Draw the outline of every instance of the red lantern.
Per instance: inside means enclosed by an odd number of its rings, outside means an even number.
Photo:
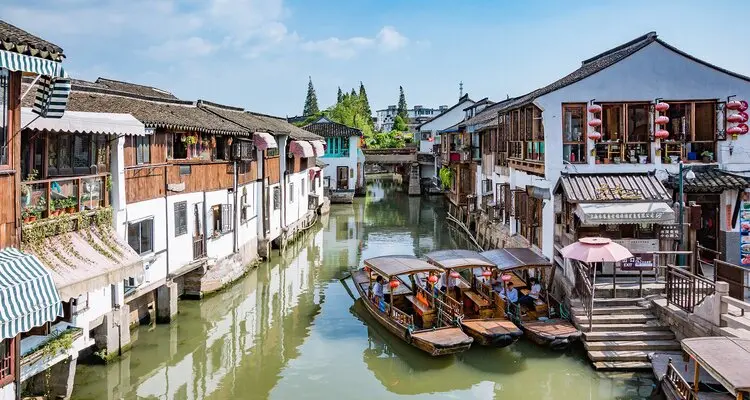
[[[742,128],[738,126],[732,126],[727,129],[726,132],[734,136],[741,134],[743,134],[743,128]]]
[[[512,276],[508,274],[503,274],[501,278],[503,280],[501,281],[507,282],[512,280]]]
[[[400,283],[399,281],[394,279],[395,280],[391,280],[389,283],[390,288],[395,289],[400,285]]]
[[[661,129],[662,130],[657,130],[655,133],[655,137],[659,139],[665,139],[669,137],[669,132],[665,130]]]
[[[438,281],[438,277],[435,275],[431,275],[428,277],[428,281],[433,284],[434,284]]]
[[[743,135],[749,132],[747,131],[750,131],[750,129],[747,124],[743,123],[741,124],[738,125],[738,126],[742,131],[739,133]]]
[[[727,117],[727,121],[733,123],[741,123],[746,122],[746,121],[742,115],[738,114],[732,114]]]
[[[602,107],[601,106],[596,104],[593,104],[588,107],[588,112],[591,113],[596,114],[601,112],[602,111]]]
[[[666,125],[668,122],[669,124],[669,117],[665,116],[660,116],[655,119],[655,123],[658,125]]]
[[[735,100],[733,100],[726,103],[726,108],[732,110],[738,110],[743,107],[743,106],[742,102]]]
[[[370,273],[371,270],[369,266],[365,266],[364,269],[365,272]]]
[[[741,106],[742,107],[738,108],[739,111],[743,111],[743,112],[747,110],[748,108],[748,102],[744,100],[740,100]]]
[[[454,270],[450,272],[450,277],[456,279],[458,279],[460,276],[459,272],[458,272]]]
[[[602,136],[600,132],[596,131],[591,131],[588,136],[589,138],[590,139],[595,141],[600,140]]]
[[[742,116],[743,120],[742,123],[747,122],[750,116],[746,112],[742,111],[738,114],[738,115]]]
[[[594,127],[598,127],[602,125],[602,121],[599,119],[593,119],[588,122],[588,123],[589,126]]]
[[[655,105],[655,107],[656,111],[660,112],[664,112],[668,110],[670,107],[668,103],[660,102]]]
[[[482,271],[482,276],[486,278],[490,277],[492,274],[490,270],[486,269]]]

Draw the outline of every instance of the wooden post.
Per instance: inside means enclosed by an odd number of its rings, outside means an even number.
[[[694,380],[693,384],[695,393],[698,393],[699,389],[699,377],[700,367],[697,361],[697,359],[694,359]]]
[[[45,199],[46,197],[47,218],[51,217],[50,216],[51,206],[51,194],[50,196],[51,190],[51,181],[48,181],[46,185],[46,190]]]
[[[82,192],[81,183],[81,178],[78,178],[76,179],[77,183],[77,196],[78,202],[77,211],[80,212],[81,210],[81,201],[82,195],[81,197]]]

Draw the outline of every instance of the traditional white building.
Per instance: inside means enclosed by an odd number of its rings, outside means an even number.
[[[434,149],[441,144],[440,132],[464,120],[465,120],[466,110],[476,103],[465,94],[460,98],[456,104],[437,115],[424,122],[416,128],[418,132],[419,146],[419,152],[429,154],[433,156],[434,162],[432,166],[423,164],[421,167],[421,178],[427,178],[436,177],[440,166],[440,159],[435,155],[439,152]]]
[[[404,121],[409,125],[416,126],[442,113],[448,109],[448,105],[443,105],[436,108],[424,107],[421,105],[415,105],[414,107],[407,110],[407,115],[408,121]],[[376,111],[376,121],[375,126],[378,131],[388,131],[392,130],[398,110],[396,105],[389,105],[387,108]]]

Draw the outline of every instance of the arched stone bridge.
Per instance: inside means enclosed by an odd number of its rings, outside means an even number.
[[[420,163],[433,163],[434,157],[432,154],[418,153],[416,147],[409,147],[405,148],[377,149],[362,149],[365,159],[365,173],[375,173],[388,172],[402,175],[404,184],[408,184],[408,193],[411,195],[419,195],[421,190],[420,179]]]

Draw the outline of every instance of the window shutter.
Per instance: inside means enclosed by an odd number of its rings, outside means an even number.
[[[233,215],[232,213],[233,209],[232,204],[222,204],[221,207],[221,232],[228,232],[232,230]]]
[[[726,113],[725,102],[716,102],[716,111],[715,115],[716,119],[716,140],[727,140],[726,129]]]
[[[142,164],[144,163],[142,150],[142,145],[141,141],[139,137],[134,137],[135,148],[136,154],[136,164]]]
[[[654,104],[650,104],[649,107],[649,119],[648,117],[649,124],[648,128],[649,138],[650,141],[655,141],[655,128],[654,130],[655,124],[656,113],[655,111]]]
[[[187,233],[187,211],[186,213],[187,202],[185,201],[174,203],[175,234],[175,236],[179,236]]]

